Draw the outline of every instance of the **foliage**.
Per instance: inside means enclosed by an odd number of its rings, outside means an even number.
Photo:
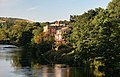
[[[70,20],[71,24],[69,27],[71,28],[71,32],[66,39],[68,39],[67,42],[68,43],[74,47],[75,47],[75,51],[76,55],[75,54],[75,59],[74,61],[79,64],[89,64],[89,67],[91,63],[92,64],[95,58],[99,58],[100,57],[98,60],[105,64],[108,68],[112,68],[112,67],[120,69],[119,64],[120,66],[120,60],[119,62],[120,56],[120,21],[120,1],[118,0],[113,0],[113,1],[109,3],[108,7],[106,9],[98,8],[94,9],[96,10],[88,10],[90,11],[83,13],[85,14],[75,16],[71,16]]]
[[[44,23],[43,25],[43,22],[41,27],[41,23],[37,22],[32,22],[27,20],[15,18],[5,18],[1,17],[0,20],[0,27],[1,25],[0,32],[0,41],[7,41],[8,39],[9,43],[23,46],[28,45],[34,44],[37,43],[39,44],[41,42],[43,42],[38,40],[41,38],[43,38],[44,34],[42,34],[43,30]]]

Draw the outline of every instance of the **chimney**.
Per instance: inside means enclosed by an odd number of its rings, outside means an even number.
[[[57,21],[58,25],[59,27],[60,25],[60,21]]]
[[[55,24],[56,26],[60,26],[60,21],[56,21]]]

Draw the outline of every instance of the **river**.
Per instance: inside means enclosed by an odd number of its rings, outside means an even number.
[[[105,74],[98,71],[90,72],[89,70],[78,67],[71,67],[67,65],[63,64],[45,65],[41,65],[36,62],[37,63],[32,63],[35,62],[30,60],[32,59],[28,59],[26,56],[22,56],[25,54],[21,54],[21,51],[23,51],[19,48],[15,47],[11,45],[10,46],[6,45],[0,45],[0,76],[3,77],[94,77],[93,73],[101,74],[101,75],[97,77],[100,77],[105,76],[103,75]],[[31,63],[31,64],[29,63],[30,61]]]

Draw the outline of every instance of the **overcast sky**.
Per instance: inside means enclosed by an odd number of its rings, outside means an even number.
[[[39,22],[47,21],[64,20],[69,20],[70,15],[78,15],[82,14],[88,10],[93,9],[99,7],[101,7],[106,8],[107,4],[112,0],[0,0],[0,17],[10,17],[21,18],[30,20],[35,21],[41,21]]]

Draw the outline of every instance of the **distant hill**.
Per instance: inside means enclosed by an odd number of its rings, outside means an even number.
[[[19,22],[32,22],[32,21],[24,19],[18,18],[12,18],[4,17],[0,17],[0,22],[8,22],[12,23]]]

